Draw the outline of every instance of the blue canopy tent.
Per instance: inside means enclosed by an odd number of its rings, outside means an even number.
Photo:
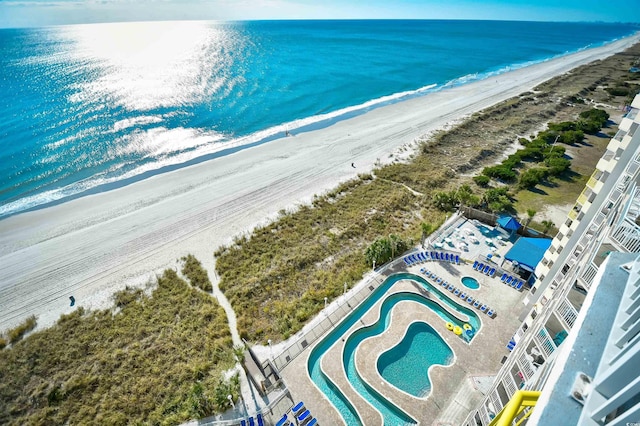
[[[510,216],[502,216],[504,217],[500,217],[497,221],[497,224],[504,229],[510,231],[517,231],[522,225],[514,218]]]
[[[505,255],[503,258],[512,262],[517,262],[518,266],[533,273],[538,263],[542,260],[544,254],[551,244],[552,240],[544,238],[535,238],[521,237]]]

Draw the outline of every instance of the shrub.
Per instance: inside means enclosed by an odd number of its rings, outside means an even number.
[[[609,87],[605,89],[610,95],[615,96],[625,96],[629,95],[629,89],[625,87],[617,86],[615,87]]]
[[[487,176],[492,178],[499,179],[506,182],[513,182],[516,178],[516,172],[512,171],[510,167],[503,165],[495,165],[497,166],[485,167],[482,172],[482,173]]]
[[[561,132],[572,131],[576,129],[576,123],[574,122],[561,122],[559,123],[550,123],[548,124],[549,130],[551,130],[557,132]]]
[[[547,171],[541,168],[532,168],[527,170],[520,175],[519,182],[519,187],[529,189],[535,187],[539,183],[543,181],[546,176]]]
[[[562,133],[558,141],[569,145],[573,145],[580,142],[584,139],[584,132],[580,130],[571,130]]]
[[[491,178],[485,175],[478,175],[473,177],[473,180],[478,186],[485,187],[489,184]]]
[[[544,161],[548,169],[550,175],[557,176],[561,174],[565,171],[568,170],[571,164],[570,160],[562,157],[551,157]]]
[[[506,211],[512,209],[513,205],[507,188],[505,186],[500,188],[492,188],[487,190],[483,196],[483,200],[487,206],[490,210],[495,212]]]
[[[193,255],[189,254],[181,259],[185,262],[182,269],[182,273],[190,280],[191,284],[207,292],[211,292],[213,288],[208,276],[207,271],[203,269],[201,263]]]
[[[8,343],[6,339],[2,337],[0,337],[0,350],[4,349],[7,345]]]
[[[35,328],[37,324],[36,318],[33,314],[32,316],[28,317],[25,321],[16,327],[12,329],[10,329],[7,333],[10,342],[13,344],[20,340],[27,333]]]
[[[433,203],[435,207],[442,211],[452,211],[455,207],[457,203],[454,193],[441,191],[435,193],[432,198]]]

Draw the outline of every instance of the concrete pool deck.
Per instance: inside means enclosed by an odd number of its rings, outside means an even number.
[[[459,234],[469,227],[469,232],[477,232],[479,243],[473,252],[463,252],[461,257],[469,262],[458,265],[441,262],[428,262],[407,267],[402,263],[397,263],[386,271],[385,276],[403,272],[409,272],[426,278],[419,270],[425,268],[484,302],[496,311],[496,317],[492,318],[472,308],[482,320],[482,327],[469,346],[445,327],[445,322],[431,310],[415,302],[401,302],[393,308],[391,326],[380,335],[364,341],[356,351],[356,363],[359,371],[365,380],[422,424],[453,425],[461,423],[482,398],[482,394],[474,385],[476,378],[490,376],[499,370],[502,358],[509,353],[506,345],[521,323],[518,319],[526,292],[520,292],[500,282],[499,276],[491,278],[472,269],[471,265],[476,256],[497,253],[501,258],[511,246],[511,242],[497,243],[495,251],[491,251],[480,231],[471,221],[457,220],[449,228],[460,228]],[[396,389],[381,379],[376,367],[376,361],[379,355],[399,342],[405,334],[408,324],[414,321],[423,321],[430,324],[443,338],[455,353],[455,363],[447,367],[438,366],[431,369],[432,390],[427,398],[417,398]],[[320,424],[342,424],[341,418],[335,409],[312,382],[307,373],[307,359],[316,341],[281,371],[281,373],[295,401],[303,400]],[[343,340],[339,340],[325,353],[321,365],[323,370],[350,400],[367,426],[382,424],[382,419],[379,413],[356,392],[348,382],[342,363]],[[356,330],[377,321],[381,304],[391,294],[400,291],[420,292],[421,287],[408,280],[401,280],[394,284],[380,300],[353,326],[343,335],[344,339]],[[480,282],[479,290],[469,290],[460,283],[461,276],[472,276]],[[447,291],[441,292],[457,303],[460,299]]]

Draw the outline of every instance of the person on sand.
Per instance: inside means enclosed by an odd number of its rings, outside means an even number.
[[[69,296],[70,301],[70,305],[72,308],[75,304],[75,300],[74,296]]]
[[[351,163],[351,165],[354,169],[355,167],[354,163]]]

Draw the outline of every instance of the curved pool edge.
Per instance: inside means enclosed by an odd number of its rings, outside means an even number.
[[[454,348],[452,348],[443,335],[432,325],[424,320],[415,319],[406,324],[405,332],[398,341],[377,353],[374,364],[376,365],[375,371],[380,379],[397,391],[415,400],[425,402],[433,393],[433,381],[431,375],[432,369],[437,367],[442,368],[453,368],[458,358]],[[447,346],[452,354],[449,364],[432,364],[427,370],[427,374],[431,385],[431,389],[426,395],[421,397],[414,395],[399,388],[384,378],[378,368],[378,362],[381,356],[401,343],[405,338],[411,326],[417,323],[423,323],[430,327]]]
[[[350,424],[332,400],[318,384],[312,373],[312,362],[318,365],[318,371],[319,379],[325,382],[335,392],[334,396],[343,401],[344,406],[350,406],[349,410],[357,422],[361,424],[363,417],[361,411],[350,397],[346,396],[340,389],[342,385],[338,386],[326,373],[323,369],[322,364],[325,353],[332,349],[341,341],[341,337],[345,337],[345,342],[356,331],[362,327],[357,327],[357,320],[363,317],[378,304],[376,318],[380,318],[380,308],[385,299],[396,292],[387,293],[396,283],[403,280],[413,281],[421,285],[423,289],[434,293],[437,299],[445,299],[448,303],[453,305],[465,315],[469,312],[478,322],[478,331],[482,326],[483,320],[472,310],[459,302],[436,286],[419,275],[409,272],[399,272],[388,276],[365,298],[347,314],[338,321],[310,346],[310,349],[305,359],[307,376],[322,396],[323,400],[328,402],[345,424]],[[341,375],[351,390],[359,394],[354,388],[346,375],[346,371],[342,368]],[[316,354],[320,347],[331,341],[320,353]],[[365,403],[372,406],[364,397],[360,396]],[[340,349],[343,356],[345,345]],[[438,300],[429,299],[439,304]],[[375,411],[379,413],[376,408],[372,407]]]

